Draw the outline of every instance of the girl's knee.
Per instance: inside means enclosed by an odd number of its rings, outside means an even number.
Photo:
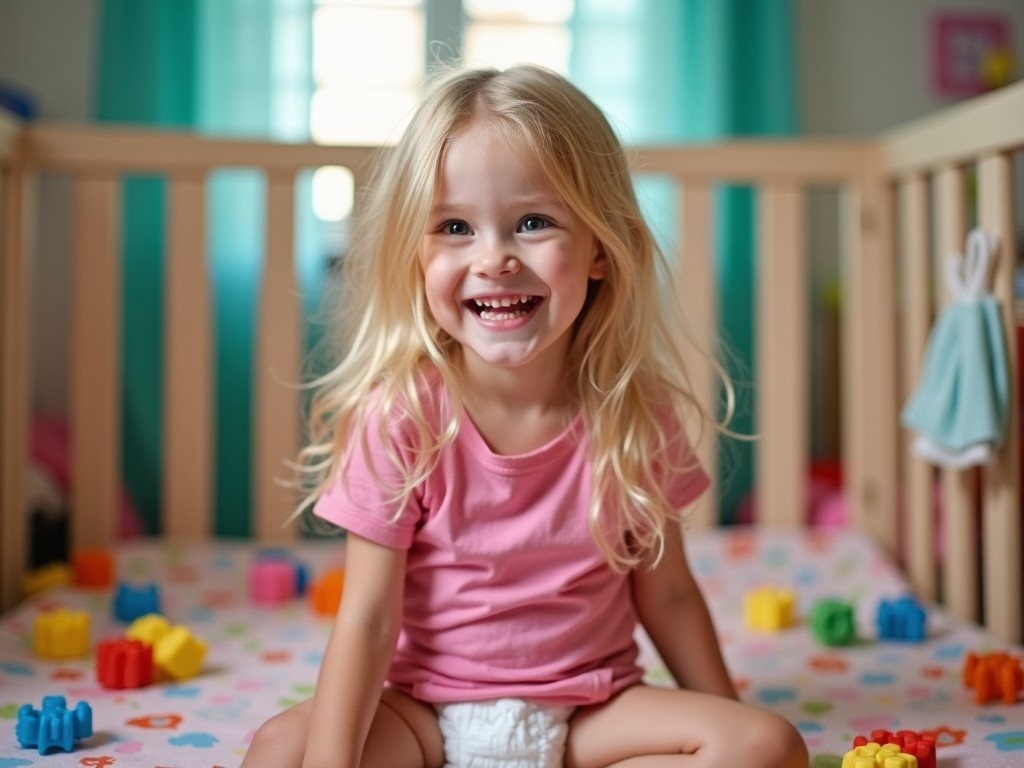
[[[751,755],[757,755],[759,765],[774,768],[808,768],[809,756],[806,744],[799,732],[790,722],[781,717],[769,712],[763,712],[749,728],[745,728],[736,735],[744,739],[744,745]]]
[[[300,707],[293,707],[278,714],[265,721],[256,731],[249,746],[249,751],[257,754],[273,750],[275,753],[284,747],[290,751],[294,750],[297,744],[300,754],[306,740],[308,725],[308,719]]]

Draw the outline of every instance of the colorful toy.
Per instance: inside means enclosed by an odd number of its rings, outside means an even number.
[[[120,621],[128,623],[148,614],[160,614],[160,594],[157,586],[154,582],[143,586],[134,586],[124,582],[118,584],[113,603],[113,614]]]
[[[336,614],[341,601],[344,583],[344,571],[339,568],[328,571],[317,581],[313,585],[310,591],[310,602],[315,613],[321,615],[332,616]]]
[[[786,588],[763,587],[748,592],[745,598],[745,616],[748,627],[752,629],[771,632],[777,631],[793,624],[795,599],[793,592]]]
[[[856,747],[844,755],[841,768],[920,768],[917,758],[911,754],[900,751],[899,745],[889,744],[882,745],[873,742],[865,745]]]
[[[108,550],[96,549],[94,550],[80,550],[72,553],[72,565],[75,585],[94,588],[106,588],[112,585],[114,578],[114,561]]]
[[[271,558],[256,561],[253,565],[250,572],[250,596],[252,601],[258,605],[271,606],[280,604],[292,599],[298,594],[298,576],[295,566],[290,562],[283,559]]]
[[[66,700],[63,696],[51,695],[43,698],[41,711],[28,704],[21,706],[18,712],[15,733],[19,744],[24,748],[36,747],[40,755],[44,755],[59,751],[69,752],[73,750],[75,742],[92,735],[92,710],[87,702],[79,702],[73,712],[66,709]]]
[[[874,730],[869,738],[862,736],[857,736],[853,742],[853,749],[872,743],[879,745],[895,745],[901,753],[912,755],[917,761],[918,768],[937,768],[936,746],[934,741],[924,738],[917,732],[910,730],[901,730],[894,733],[886,730]]]
[[[926,635],[925,629],[926,617],[924,607],[909,594],[894,601],[888,601],[884,600],[879,604],[877,616],[878,640],[897,640],[913,642],[923,642]]]
[[[853,606],[849,602],[831,599],[817,601],[812,608],[809,621],[813,633],[819,642],[828,646],[840,646],[850,644],[855,638],[855,624]]]
[[[25,595],[33,595],[51,589],[72,584],[73,574],[71,568],[67,564],[54,562],[28,572],[22,577],[22,590]]]
[[[284,562],[290,565],[295,570],[295,593],[299,596],[305,595],[309,586],[309,572],[307,566],[298,558],[286,549],[278,548],[268,548],[257,554],[257,562],[275,561]]]
[[[975,704],[981,705],[998,698],[1005,704],[1015,704],[1024,685],[1024,675],[1020,659],[1005,652],[995,652],[978,655],[968,651],[963,668],[963,677],[966,687],[973,688]]]
[[[97,646],[97,658],[96,667],[98,680],[103,688],[115,690],[141,688],[152,683],[154,667],[152,647],[141,641],[124,638],[101,641]]]
[[[200,671],[207,649],[206,643],[194,636],[187,627],[178,625],[173,626],[162,616],[152,614],[141,617],[131,624],[125,633],[128,638],[140,641],[152,646],[152,656],[155,667],[167,676],[179,680],[194,676]]]
[[[86,612],[59,609],[38,614],[35,619],[34,628],[33,650],[36,655],[42,658],[60,659],[82,657],[88,655],[89,647],[90,617]]]

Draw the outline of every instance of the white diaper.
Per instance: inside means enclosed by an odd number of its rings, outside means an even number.
[[[444,741],[445,768],[562,768],[569,720],[575,707],[543,705],[513,698],[487,701],[435,704]]]

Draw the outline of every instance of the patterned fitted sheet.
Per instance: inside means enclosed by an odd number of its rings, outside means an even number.
[[[859,534],[727,529],[689,534],[687,544],[693,569],[702,584],[724,645],[727,661],[744,698],[779,712],[797,725],[809,745],[814,768],[838,767],[854,736],[882,728],[893,731],[905,728],[932,733],[938,742],[939,768],[994,768],[1024,765],[1024,703],[976,705],[960,680],[964,654],[1005,648],[977,628],[954,620],[933,607],[928,614],[928,639],[920,644],[876,641],[875,616],[879,600],[903,596],[907,588],[903,576],[875,546]],[[214,542],[187,546],[146,542],[125,545],[117,555],[119,579],[141,584],[156,582],[161,586],[162,610],[174,624],[185,624],[210,646],[201,673],[190,679],[123,691],[105,690],[97,684],[94,658],[54,661],[36,658],[32,651],[33,621],[38,612],[62,606],[91,613],[91,642],[122,635],[125,626],[112,617],[112,591],[63,588],[35,596],[0,619],[0,768],[20,766],[237,767],[255,728],[270,715],[311,695],[331,620],[315,615],[304,598],[273,608],[254,607],[248,598],[247,575],[259,548],[243,543]],[[34,749],[20,747],[14,735],[17,710],[24,703],[40,708],[43,695],[64,694],[70,708],[83,699],[93,708],[93,736],[80,742],[73,752],[42,756]],[[797,623],[774,634],[748,630],[743,615],[744,595],[759,586],[787,587],[796,595]],[[854,603],[858,638],[852,646],[824,647],[814,637],[806,620],[812,606],[821,598],[837,598]],[[338,541],[301,543],[291,548],[314,577],[344,561]],[[638,633],[650,683],[670,684],[669,677],[644,635]]]

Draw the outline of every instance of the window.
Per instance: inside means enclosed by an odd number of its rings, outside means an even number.
[[[575,0],[334,0],[315,0],[312,44],[314,89],[310,107],[310,132],[315,143],[382,145],[397,140],[411,115],[428,63],[439,58],[462,58],[467,65],[505,67],[521,61],[541,64],[563,73],[567,72],[571,43],[570,23]],[[313,175],[313,211],[324,222],[339,222],[349,215],[352,202],[352,176],[345,168],[319,168]]]

